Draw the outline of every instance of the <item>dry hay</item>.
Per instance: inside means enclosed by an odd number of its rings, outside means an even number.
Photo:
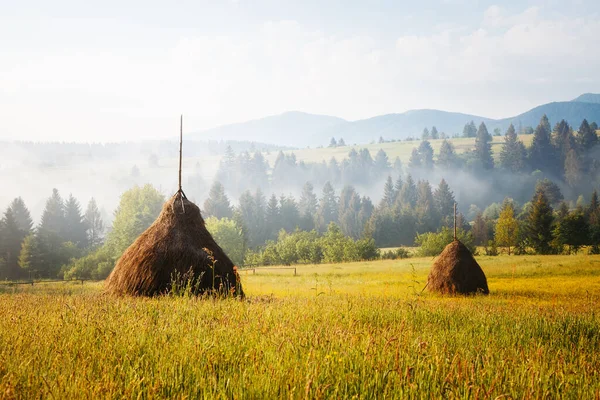
[[[238,295],[243,295],[237,269],[207,230],[199,208],[185,197],[182,192],[178,193],[165,203],[157,220],[135,240],[133,244],[123,253],[106,282],[107,291],[112,293],[145,296],[149,296],[167,293],[172,288],[173,280],[186,281],[194,294],[213,292]]]
[[[447,245],[440,255],[436,259],[428,276],[427,286],[429,290],[443,294],[469,294],[478,293],[489,294],[489,291],[485,274],[467,247],[458,240],[454,240],[453,242]]]

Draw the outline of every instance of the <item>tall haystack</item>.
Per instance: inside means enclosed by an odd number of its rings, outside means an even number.
[[[165,293],[172,288],[173,283],[187,285],[195,293],[218,292],[244,296],[235,266],[207,230],[199,208],[187,199],[182,189],[182,135],[183,115],[180,120],[179,167],[179,190],[164,206],[157,220],[135,240],[133,244],[123,253],[106,282],[107,290],[112,293],[148,296]]]
[[[207,230],[199,209],[196,205],[188,200],[182,192],[177,192],[164,206],[157,220],[135,240],[133,244],[123,253],[106,282],[107,290],[111,293],[149,296],[165,293],[171,288],[173,279],[189,279],[195,292],[202,293],[213,289],[237,295],[243,295],[234,265]]]
[[[443,294],[469,294],[478,293],[489,294],[489,291],[485,274],[467,247],[456,238],[454,241],[447,245],[440,255],[436,259],[428,276],[427,286],[429,290]]]

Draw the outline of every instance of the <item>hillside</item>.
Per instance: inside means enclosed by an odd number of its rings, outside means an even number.
[[[336,117],[298,112],[288,112],[283,114],[231,125],[226,125],[205,131],[188,134],[190,138],[198,139],[229,140],[245,140],[256,141],[300,148],[326,146],[332,137],[337,139],[343,138],[347,144],[367,144],[380,138],[402,140],[410,137],[419,138],[424,127],[436,126],[439,131],[451,136],[462,131],[465,124],[473,120],[477,124],[485,122],[490,132],[497,128],[504,132],[512,122],[517,127],[536,126],[543,115],[547,115],[552,125],[564,118],[576,129],[583,120],[600,122],[600,95],[588,93],[580,96],[573,101],[555,102],[541,105],[518,115],[502,119],[494,119],[468,114],[428,109],[415,110],[394,114],[388,114],[350,122]]]
[[[208,140],[212,139],[263,142],[296,147],[315,146],[321,144],[323,135],[319,134],[332,126],[343,126],[349,123],[341,118],[323,115],[318,115],[294,111],[236,124],[225,125],[212,129],[196,133],[189,134],[188,137],[198,140]]]
[[[600,105],[600,94],[589,93],[585,93],[572,100],[572,102],[578,102],[595,103],[599,103]]]

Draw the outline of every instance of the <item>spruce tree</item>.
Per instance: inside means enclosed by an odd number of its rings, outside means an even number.
[[[436,211],[431,185],[426,179],[417,183],[417,199],[415,208],[417,219],[417,232],[427,232],[436,231],[438,227],[438,215]]]
[[[474,244],[479,245],[487,245],[489,239],[489,235],[486,221],[481,212],[478,212],[474,220],[472,229],[473,233]],[[456,226],[459,226],[458,222]]]
[[[301,229],[309,231],[315,228],[314,221],[315,216],[317,211],[318,201],[316,196],[314,192],[314,187],[310,182],[306,182],[303,188],[301,196],[298,205],[301,218]]]
[[[447,140],[445,138],[441,145],[439,154],[437,159],[437,163],[441,168],[446,169],[456,168],[458,165],[458,158],[453,144]]]
[[[80,248],[84,248],[88,246],[86,230],[87,230],[85,225],[84,218],[81,213],[81,209],[78,201],[71,194],[65,203],[65,231],[63,236],[64,240],[72,243]]]
[[[407,207],[411,208],[415,206],[417,198],[417,191],[415,183],[410,174],[406,177],[406,181],[402,187],[401,191],[399,193],[397,199],[397,205],[399,202],[401,207]]]
[[[64,202],[57,189],[53,189],[51,197],[47,199],[45,208],[42,215],[40,227],[39,229],[46,232],[52,232],[57,234],[62,238],[64,234],[66,225],[65,218],[65,213]]]
[[[31,233],[33,226],[33,222],[29,211],[21,197],[18,197],[13,200],[10,205],[11,210],[16,222],[18,227],[23,233],[23,238]]]
[[[418,151],[420,158],[420,163],[423,168],[427,170],[433,169],[434,162],[433,157],[434,152],[429,141],[423,140],[419,146]]]
[[[92,248],[96,248],[100,246],[103,242],[104,230],[104,225],[102,217],[96,202],[94,198],[91,198],[87,206],[86,211],[84,215],[84,221],[86,230],[88,247]]]
[[[449,186],[443,178],[439,184],[434,193],[434,200],[437,211],[442,220],[445,225],[450,226],[452,222],[455,200],[454,195]]]
[[[574,149],[571,149],[567,154],[564,164],[564,175],[566,183],[572,188],[576,188],[581,182],[583,178],[583,167],[580,159]]]
[[[433,126],[430,133],[431,139],[439,139],[439,134],[437,128],[434,126]]]
[[[564,165],[569,151],[575,149],[575,141],[572,132],[571,128],[564,119],[557,123],[553,131],[552,138],[556,151],[560,161],[561,165]]]
[[[519,173],[525,171],[527,152],[526,154],[526,149],[522,142],[520,141],[513,125],[511,123],[505,135],[505,140],[499,158],[501,168],[502,168],[513,173]]]
[[[282,227],[286,232],[290,233],[294,231],[299,226],[300,220],[300,216],[297,204],[293,196],[286,196],[288,197],[282,195],[280,198],[280,218]]]
[[[337,222],[338,206],[337,200],[334,189],[330,182],[326,182],[323,188],[322,195],[319,201],[319,204],[316,216],[316,226],[321,232],[325,232],[331,222]]]
[[[483,169],[488,170],[493,169],[494,165],[494,161],[492,156],[491,143],[492,138],[487,129],[486,125],[482,122],[479,127],[476,138],[475,143],[475,155]]]
[[[581,124],[579,129],[577,133],[576,141],[580,152],[583,153],[587,151],[593,147],[597,144],[599,140],[597,135],[595,131],[591,128],[587,120],[585,118]]]
[[[430,134],[428,129],[426,128],[424,128],[422,133],[421,138],[424,142],[425,141],[430,139]]]
[[[421,156],[417,148],[413,148],[411,154],[409,161],[409,168],[413,170],[416,169],[420,168],[422,166],[421,161]]]
[[[537,254],[550,254],[552,251],[551,243],[553,238],[553,231],[552,227],[553,221],[553,211],[544,191],[538,188],[532,200],[532,205],[527,220],[528,239]]]
[[[397,196],[397,195],[391,176],[388,176],[388,177],[384,186],[384,192],[383,197],[380,204],[380,207],[392,207]]]
[[[387,154],[381,148],[377,153],[375,158],[373,167],[377,175],[377,176],[381,176],[385,174],[389,173],[391,168]]]
[[[266,225],[267,239],[272,240],[276,238],[278,233],[281,228],[279,202],[275,194],[272,194],[267,204],[266,215],[265,214],[266,221]]]
[[[204,203],[204,212],[206,217],[210,217],[213,216],[219,219],[224,218],[232,218],[233,212],[230,202],[226,194],[223,185],[219,181],[215,181],[212,186],[209,192],[209,196]]]
[[[529,151],[528,158],[530,166],[534,170],[539,170],[552,173],[557,171],[557,166],[560,166],[558,160],[556,160],[554,148],[552,145],[551,141],[548,118],[544,115],[535,130],[533,139]]]
[[[6,210],[0,223],[2,232],[0,244],[0,257],[3,261],[3,269],[0,273],[0,279],[18,279],[20,274],[18,262],[21,245],[24,238],[23,235],[23,231],[20,230],[12,210],[10,206]]]

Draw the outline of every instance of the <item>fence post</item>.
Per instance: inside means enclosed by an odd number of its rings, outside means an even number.
[[[294,267],[294,276],[298,275],[297,274],[296,271],[296,267]]]

